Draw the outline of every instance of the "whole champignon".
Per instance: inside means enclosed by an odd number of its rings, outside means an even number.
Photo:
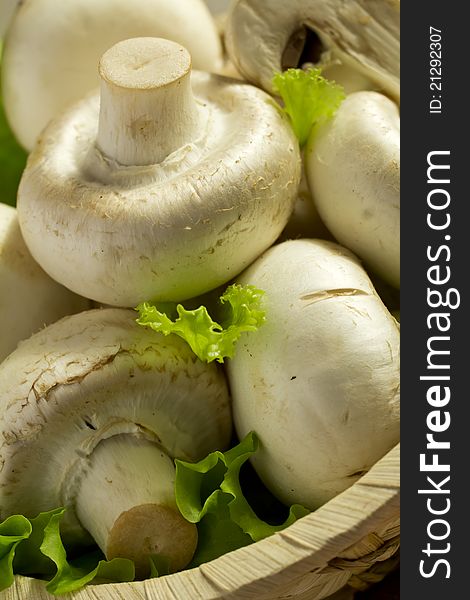
[[[72,290],[103,303],[118,306],[133,306],[145,300],[180,301],[208,291],[230,280],[275,241],[290,216],[300,177],[300,154],[290,126],[271,98],[251,85],[200,72],[193,73],[190,83],[190,57],[186,50],[174,42],[153,38],[137,38],[119,43],[105,53],[99,65],[102,79],[101,102],[95,93],[49,125],[29,159],[18,192],[18,209],[22,231],[32,255],[53,278]]]
[[[233,3],[226,34],[227,47],[234,63],[241,73],[249,80],[272,92],[273,73],[308,62],[325,68],[324,75],[346,85],[348,92],[374,85],[381,90],[395,98],[399,98],[399,44],[400,0],[292,0],[288,2],[284,0],[238,0]]]
[[[398,288],[400,284],[400,119],[397,106],[386,97],[375,92],[364,91],[349,95],[341,105],[334,117],[315,128],[309,140],[305,155],[305,169],[316,207],[323,221],[338,241],[362,258],[368,266],[390,284]]]
[[[0,440],[0,518],[17,512],[33,518],[38,512],[62,506],[67,507],[62,527],[63,539],[70,545],[90,542],[90,533],[109,559],[116,556],[133,558],[140,576],[148,571],[148,554],[159,554],[169,559],[171,571],[183,568],[191,559],[197,540],[195,526],[185,521],[177,510],[174,494],[175,469],[172,458],[197,461],[211,451],[227,446],[230,440],[231,420],[227,387],[223,374],[213,365],[200,362],[185,343],[175,336],[167,337],[136,325],[134,312],[123,309],[97,309],[66,318],[34,335],[9,356],[0,368],[1,435]]]
[[[208,71],[217,71],[222,65],[221,45],[214,22],[203,0],[69,0],[61,2],[54,0],[25,0],[19,7],[10,26],[5,44],[2,68],[3,90],[5,109],[10,125],[21,144],[30,152],[43,127],[63,109],[82,98],[99,84],[96,67],[101,55],[116,42],[133,37],[156,36],[173,40],[187,47],[191,53],[195,68]]]
[[[25,339],[45,325],[51,324],[66,315],[82,311],[90,308],[90,301],[74,294],[50,278],[33,259],[23,240],[18,222],[16,210],[12,207],[0,203],[0,333],[0,362],[15,348],[19,341]]]
[[[298,502],[311,509],[315,509],[351,485],[380,458],[399,441],[399,327],[377,295],[366,273],[350,252],[334,243],[320,240],[298,240],[285,242],[272,247],[242,274],[238,281],[248,284],[253,282],[265,291],[266,322],[254,336],[248,333],[227,366],[233,402],[234,425],[240,438],[253,429],[260,438],[261,448],[252,460],[256,470],[270,490],[286,504]]]

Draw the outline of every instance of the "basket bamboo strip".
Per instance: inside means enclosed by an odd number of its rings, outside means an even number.
[[[353,574],[348,582],[348,586],[356,590],[363,591],[369,588],[373,584],[380,582],[384,577],[399,566],[399,554],[397,551],[391,558],[384,562],[378,562],[374,564],[369,569],[358,574]]]
[[[362,589],[371,581],[378,581],[395,565],[399,541],[399,444],[354,485],[313,513],[300,520],[287,529],[255,544],[230,553],[197,568],[161,578],[131,583],[88,586],[81,591],[63,596],[64,600],[285,600],[320,600],[332,594],[349,582],[355,587]],[[29,578],[17,577],[13,586],[0,594],[0,600],[49,600],[54,597],[45,592],[44,583]]]

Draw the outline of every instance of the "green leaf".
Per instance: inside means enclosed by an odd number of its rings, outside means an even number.
[[[276,73],[273,78],[273,88],[281,97],[284,103],[284,110],[289,117],[293,128],[301,146],[306,143],[313,125],[319,121],[333,116],[345,97],[343,87],[333,82],[328,80],[321,75],[321,70],[316,68],[305,70],[292,68],[280,73]]]
[[[169,574],[170,570],[170,566],[169,559],[165,557],[156,554],[149,556],[150,568],[150,578],[157,577]]]
[[[15,139],[8,125],[3,108],[1,86],[0,88],[0,181],[1,185],[0,198],[0,202],[6,203],[15,206],[17,190],[20,179],[26,163],[27,154],[20,146]],[[0,64],[1,62],[1,43],[0,41]]]
[[[53,594],[62,594],[78,590],[89,582],[102,583],[132,581],[135,575],[134,563],[127,559],[116,558],[110,561],[100,560],[102,554],[98,551],[88,552],[69,564],[60,534],[60,522],[65,512],[65,508],[59,508],[51,511],[41,513],[36,517],[29,520],[22,516],[9,517],[24,524],[28,534],[17,543],[16,550],[13,561],[13,569],[8,572],[9,576],[6,582],[9,586],[13,581],[13,573],[51,579],[46,585],[46,589]],[[3,528],[10,520],[6,520],[0,527],[0,539]],[[7,573],[2,564],[1,574]]]
[[[9,517],[0,524],[0,590],[6,589],[12,584],[14,579],[13,570],[13,563],[16,550],[20,543],[31,535],[32,528],[30,522],[24,517],[20,515],[15,515]]]
[[[210,561],[226,553],[253,543],[252,538],[242,530],[240,526],[232,520],[229,505],[233,497],[220,491],[213,492],[207,503],[207,509],[203,518],[198,523],[198,545],[196,551],[189,568],[193,568]]]
[[[51,576],[55,573],[56,569],[54,563],[46,556],[42,553],[40,549],[44,539],[44,532],[52,517],[56,515],[62,517],[65,509],[60,508],[50,511],[41,513],[34,518],[29,519],[31,530],[30,536],[21,543],[17,550],[13,564],[14,572],[24,575]]]
[[[197,463],[192,463],[176,460],[176,471],[175,492],[177,505],[182,515],[189,521],[198,524],[199,541],[197,550],[191,566],[195,566],[235,549],[260,540],[288,526],[310,511],[299,505],[293,505],[285,522],[279,525],[270,525],[257,516],[245,498],[239,480],[241,466],[257,451],[259,443],[256,436],[252,431],[238,445],[224,453],[216,451]]]
[[[53,578],[47,583],[46,588],[51,594],[62,594],[75,591],[92,581],[96,583],[132,581],[135,575],[134,563],[127,559],[117,558],[110,561],[100,560],[97,566],[91,571],[71,565],[67,560],[66,552],[61,539],[59,528],[64,509],[56,511],[51,511],[49,521],[44,528],[44,538],[39,550],[56,564],[57,571]]]
[[[180,303],[176,307],[177,318],[173,321],[167,313],[172,311],[167,302],[164,306],[146,302],[139,305],[136,309],[139,313],[138,324],[149,327],[165,335],[176,334],[187,342],[195,354],[202,360],[209,363],[215,360],[222,363],[225,358],[233,358],[236,343],[243,332],[256,331],[263,323],[265,319],[265,313],[261,306],[261,300],[264,292],[252,286],[243,286],[235,284],[228,287],[225,293],[221,296],[220,301],[222,308],[226,315],[221,324],[212,319],[204,305],[192,310],[186,310]]]

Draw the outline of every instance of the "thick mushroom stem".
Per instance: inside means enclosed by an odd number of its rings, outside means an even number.
[[[191,59],[189,52],[177,43],[159,38],[133,38],[116,44],[102,56],[99,66],[101,81],[101,98],[97,146],[105,155],[123,165],[136,166],[161,163],[169,154],[196,138],[199,122],[198,108],[192,92],[190,83]]]
[[[129,434],[121,434],[101,441],[89,457],[88,469],[81,481],[76,500],[77,515],[82,524],[90,533],[107,558],[124,557],[134,561],[138,578],[148,576],[150,567],[149,557],[156,555],[168,561],[170,573],[181,570],[188,564],[194,553],[197,542],[196,526],[183,519],[176,506],[174,491],[175,468],[172,459],[155,444],[145,439]]]

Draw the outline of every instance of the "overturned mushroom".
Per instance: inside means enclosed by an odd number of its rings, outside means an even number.
[[[52,277],[70,289],[98,301],[116,306],[134,306],[144,300],[181,300],[199,295],[228,281],[275,241],[288,219],[294,203],[300,176],[299,148],[286,118],[266,94],[251,85],[195,71],[190,82],[190,55],[176,43],[154,38],[138,38],[121,42],[104,54],[99,67],[102,79],[101,106],[97,95],[91,96],[50,124],[30,158],[19,187],[18,208],[23,235],[33,256]]]
[[[222,65],[221,47],[217,31],[210,13],[202,0],[187,0],[175,2],[171,0],[68,0],[60,3],[55,0],[27,0],[20,5],[10,26],[6,41],[2,69],[4,103],[8,120],[19,141],[27,150],[31,150],[40,132],[50,119],[73,102],[77,101],[99,84],[96,68],[100,56],[114,44],[124,39],[143,36],[156,36],[171,39],[186,46],[191,53],[195,68],[210,71],[218,71]]]
[[[272,0],[264,2],[257,0],[238,0],[233,5],[226,32],[227,47],[235,65],[248,80],[260,85],[268,91],[272,91],[272,77],[275,72],[309,63],[326,68],[324,75],[345,84],[351,92],[372,85],[395,98],[399,98],[399,34],[400,0],[353,0],[346,2],[342,0]]]
[[[16,209],[0,203],[0,283],[1,287],[0,302],[0,362],[15,348],[19,341],[27,338],[33,333],[45,325],[50,324],[66,315],[82,311],[91,307],[90,301],[74,294],[50,278],[32,258],[23,240],[18,222]]]
[[[177,510],[173,487],[175,474],[173,456],[194,461],[229,443],[231,426],[227,387],[222,373],[214,366],[200,362],[183,341],[173,336],[166,337],[138,326],[133,312],[123,309],[97,309],[66,318],[34,335],[20,346],[0,367],[1,428],[0,445],[0,518],[19,512],[30,517],[59,506],[67,507],[62,527],[63,538],[69,544],[89,543],[91,534],[108,558],[119,556],[134,559],[139,575],[148,572],[148,555],[157,554],[168,560],[172,571],[183,568],[191,558],[198,538],[194,527],[183,519]]]
[[[333,118],[315,127],[305,152],[305,169],[316,207],[323,221],[338,241],[361,257],[369,267],[394,287],[400,287],[400,119],[397,107],[391,100],[377,92],[364,92],[351,93],[344,101]]]

